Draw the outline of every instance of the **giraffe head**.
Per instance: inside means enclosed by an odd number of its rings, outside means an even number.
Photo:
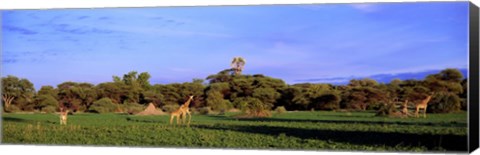
[[[193,99],[194,95],[190,95],[189,98],[189,99]]]

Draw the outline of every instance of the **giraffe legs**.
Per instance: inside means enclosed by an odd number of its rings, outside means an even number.
[[[176,116],[176,123],[177,125],[180,124],[180,115],[171,115],[170,118],[170,124],[173,124],[173,120],[175,119]]]
[[[187,111],[186,114],[187,114],[189,119],[187,125],[188,127],[191,121],[191,115],[189,111]]]

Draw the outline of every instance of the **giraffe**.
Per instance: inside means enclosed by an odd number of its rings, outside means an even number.
[[[408,108],[408,100],[404,100],[406,101],[402,104],[402,112],[403,114],[408,116],[409,115]]]
[[[418,102],[415,106],[416,108],[415,115],[416,117],[420,117],[418,115],[419,110],[422,109],[423,109],[424,118],[426,118],[426,112],[428,103],[431,99],[432,95],[428,95],[425,99],[421,100],[419,104]]]
[[[189,118],[188,125],[190,122],[191,117],[190,112],[188,107],[190,103],[193,98],[193,96],[189,96],[191,97],[175,111],[172,112],[170,116],[170,124],[172,124],[175,117],[177,117],[177,124],[184,123],[185,123],[185,118],[188,113],[190,120]],[[179,119],[183,119],[182,121]]]
[[[177,124],[180,124],[180,116],[181,116],[183,112],[181,108],[177,109],[177,110],[172,112],[170,115],[170,124],[174,123],[173,122],[174,117],[177,117]]]
[[[67,123],[67,118],[69,110],[68,109],[64,110],[63,108],[60,108],[61,112],[60,113],[60,125],[66,125]]]
[[[189,119],[187,125],[189,125],[191,121],[191,114],[189,110],[189,106],[191,102],[192,101],[194,96],[192,94],[190,97],[189,95],[189,99],[179,108],[182,109],[183,113],[182,112],[183,123],[185,123],[187,115],[189,116]]]

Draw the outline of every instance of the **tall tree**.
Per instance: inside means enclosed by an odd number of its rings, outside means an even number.
[[[246,60],[244,58],[240,57],[234,57],[231,63],[231,66],[234,71],[235,75],[240,75],[243,70],[244,67],[246,63]]]
[[[33,85],[29,80],[25,79],[21,79],[17,77],[9,75],[9,76],[2,78],[2,99],[3,99],[5,106],[4,104],[5,109],[3,110],[7,110],[12,104],[17,104],[23,106],[27,106],[31,103],[32,103],[35,92],[34,86]]]
[[[58,90],[51,86],[42,86],[35,97],[35,102],[36,104],[35,108],[39,110],[41,110],[45,108],[50,106],[52,110],[58,108]]]

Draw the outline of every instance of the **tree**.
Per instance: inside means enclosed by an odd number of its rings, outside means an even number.
[[[57,109],[58,105],[59,105],[58,101],[53,96],[49,95],[39,95],[41,96],[37,96],[37,103],[35,108],[37,108],[39,110],[43,111],[43,109],[50,107],[49,109]]]
[[[267,117],[271,115],[269,110],[272,108],[266,104],[263,104],[262,101],[256,98],[248,97],[243,97],[241,98],[237,98],[235,102],[239,102],[237,104],[239,105],[241,110],[248,116],[253,117]]]
[[[113,103],[109,98],[102,98],[102,99],[95,101],[92,106],[91,106],[89,110],[93,112],[100,113],[104,113],[115,112],[119,107],[118,105]]]
[[[98,96],[97,90],[95,88],[92,84],[86,83],[81,83],[77,85],[79,86],[73,88],[74,93],[76,93],[78,97],[81,101],[81,105],[83,106],[84,111],[88,110],[89,108],[97,98]]]
[[[334,91],[323,94],[320,96],[312,99],[312,101],[310,104],[312,108],[322,110],[335,110],[340,108],[340,106],[339,104],[341,99],[337,92],[336,94]]]
[[[235,76],[236,75],[240,75],[243,70],[244,66],[245,66],[246,60],[244,58],[240,57],[234,57],[231,63],[231,66],[234,71]]]
[[[382,92],[381,87],[383,86],[379,84],[374,80],[366,78],[361,80],[351,80],[347,87],[346,87],[342,96],[343,107],[350,109],[367,110],[367,108],[374,109],[378,108],[381,103],[385,103],[388,99],[388,92]]]
[[[57,86],[58,90],[59,94],[58,92],[59,103],[61,107],[65,107],[66,108],[74,110],[72,111],[76,111],[80,108],[82,101],[77,93],[78,93],[78,88],[76,88],[78,85],[78,83],[68,81],[70,82],[64,82],[58,85]]]
[[[150,74],[147,72],[143,72],[139,74],[135,71],[131,71],[130,73],[124,74],[122,78],[121,78],[117,76],[113,76],[113,80],[116,85],[117,83],[117,87],[121,87],[124,91],[122,96],[125,98],[120,99],[122,104],[123,102],[136,103],[140,103],[141,97],[144,96],[142,93],[151,89],[152,87],[149,82]]]
[[[463,94],[464,88],[462,85],[463,76],[459,70],[455,69],[448,68],[448,69],[443,70],[439,73],[430,75],[425,79],[424,85],[432,91],[437,93],[432,97],[431,103],[430,101],[431,106],[429,106],[427,110],[430,112],[438,113],[442,113],[453,112],[461,110],[462,106],[462,101],[459,96]]]
[[[270,109],[273,107],[276,100],[280,98],[281,94],[274,89],[272,88],[257,88],[255,89],[254,90],[252,96],[253,97],[260,100],[265,108]]]
[[[5,109],[3,110],[8,110],[12,104],[20,105],[22,109],[24,109],[32,103],[34,94],[35,94],[35,90],[33,85],[29,80],[25,79],[20,79],[17,77],[9,75],[9,76],[2,78],[2,97],[4,104]]]
[[[218,91],[212,90],[207,92],[207,98],[206,100],[207,106],[211,107],[212,110],[217,111],[224,111],[228,110],[228,108],[232,107],[229,105],[230,103],[229,101],[224,99],[222,94]]]
[[[210,75],[205,79],[209,80],[210,85],[211,84],[221,82],[229,82],[231,81],[233,77],[232,78],[232,73],[230,73],[234,70],[232,69],[227,69],[223,70],[216,74]]]
[[[55,98],[56,100],[58,97],[58,90],[51,86],[47,85],[48,86],[42,86],[38,92],[37,95],[49,95]]]
[[[127,86],[123,83],[119,81],[115,82],[111,82],[101,83],[96,86],[96,87],[98,98],[109,98],[113,101],[111,102],[118,104],[123,103],[123,101],[127,98],[126,93],[127,95]]]
[[[56,110],[59,105],[58,98],[58,90],[51,86],[42,86],[35,97],[35,101],[36,105],[35,108],[39,110],[43,111],[44,107],[45,108],[52,110]]]

